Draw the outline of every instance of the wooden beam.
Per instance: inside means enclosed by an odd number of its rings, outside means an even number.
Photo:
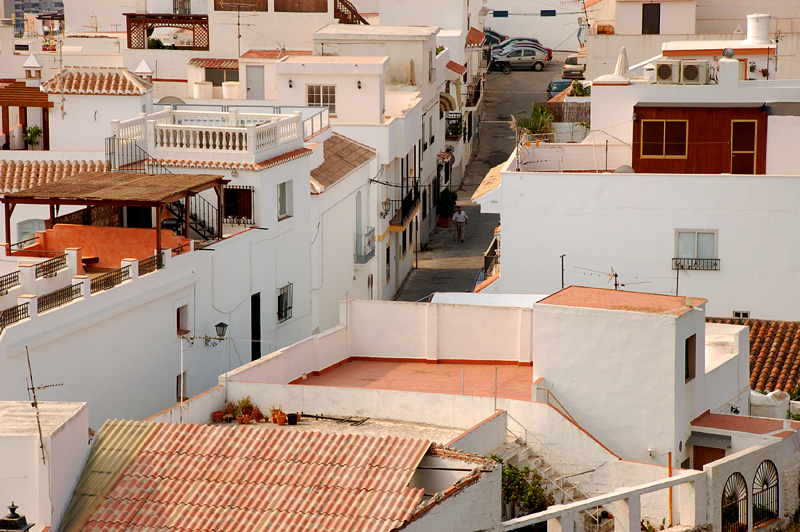
[[[156,238],[156,255],[160,254],[162,246],[161,222],[162,212],[162,205],[160,204],[156,206],[156,229],[157,233]]]
[[[3,200],[12,204],[48,204],[52,203],[55,205],[74,205],[85,206],[89,205],[102,206],[117,206],[154,207],[158,203],[150,201],[129,201],[107,200],[95,200],[48,198],[15,197],[6,195]]]
[[[19,107],[19,115],[20,123],[22,126],[22,134],[24,135],[27,131],[28,124],[27,115],[27,107]],[[26,142],[25,149],[29,148],[28,147]]]
[[[214,188],[218,198],[217,203],[217,215],[218,235],[219,239],[223,239],[223,209],[222,198],[223,200],[222,186],[217,184]]]
[[[184,227],[183,236],[188,239],[189,236],[190,214],[190,207],[189,196],[188,192],[185,198],[184,209]]]
[[[43,136],[43,150],[50,151],[50,142],[49,119],[49,112],[47,108],[42,108],[41,113],[42,111]]]
[[[11,227],[10,223],[12,210],[9,203],[5,203],[5,228],[6,248],[6,252],[7,256],[10,256],[11,252],[10,246],[11,242]]]
[[[10,134],[9,114],[9,110],[8,106],[4,105],[2,107],[2,132],[6,137],[4,141],[10,143],[9,132]]]

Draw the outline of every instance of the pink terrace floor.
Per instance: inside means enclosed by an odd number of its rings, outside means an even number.
[[[464,377],[464,395],[494,397],[495,368],[497,368],[497,396],[510,399],[530,401],[532,385],[532,368],[506,365],[444,364],[409,363],[378,361],[350,361],[318,376],[310,376],[306,380],[295,383],[305,385],[377,389],[460,395],[462,384],[462,372]]]

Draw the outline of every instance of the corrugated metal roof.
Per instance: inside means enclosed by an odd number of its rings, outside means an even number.
[[[135,432],[148,428],[157,431],[138,446],[136,453],[122,453],[128,457],[123,473],[93,492],[90,507],[88,498],[76,496],[69,508],[82,504],[80,526],[60,532],[154,532],[167,530],[233,532],[328,530],[388,531],[402,524],[422,502],[424,489],[407,487],[412,475],[431,443],[421,439],[261,429],[251,427],[183,425],[175,424],[153,425],[129,421],[126,429]],[[96,445],[89,460],[94,460]]]

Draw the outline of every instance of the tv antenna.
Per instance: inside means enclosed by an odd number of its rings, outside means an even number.
[[[241,11],[242,6],[252,7],[253,4],[251,0],[250,2],[240,2],[236,3],[226,2],[221,2],[221,6],[227,6],[236,7],[237,13],[237,20],[236,24],[237,28],[237,61],[241,54],[241,26],[253,26],[254,24],[246,23],[242,24],[240,19]],[[234,23],[221,23],[221,25],[231,25]]]
[[[37,388],[34,384],[28,348],[26,345],[26,354],[29,371],[30,385],[27,389],[28,390],[29,400],[33,399],[30,405],[35,409],[39,438],[39,446],[41,450],[43,463],[46,464],[45,453],[43,443],[42,431],[40,419],[40,413],[38,407],[38,402],[36,396],[36,390],[43,390],[50,387],[60,386],[64,383],[38,386]]]
[[[609,277],[608,282],[614,281],[614,289],[617,290],[621,287],[637,284],[647,284],[651,281],[632,282],[624,283],[619,283],[618,275],[611,266],[611,273],[599,271],[581,267],[575,267],[579,269],[608,276]]]

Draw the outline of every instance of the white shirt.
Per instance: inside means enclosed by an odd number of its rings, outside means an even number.
[[[452,218],[456,223],[466,222],[468,218],[465,212],[463,210],[459,213],[457,210],[454,214]]]

